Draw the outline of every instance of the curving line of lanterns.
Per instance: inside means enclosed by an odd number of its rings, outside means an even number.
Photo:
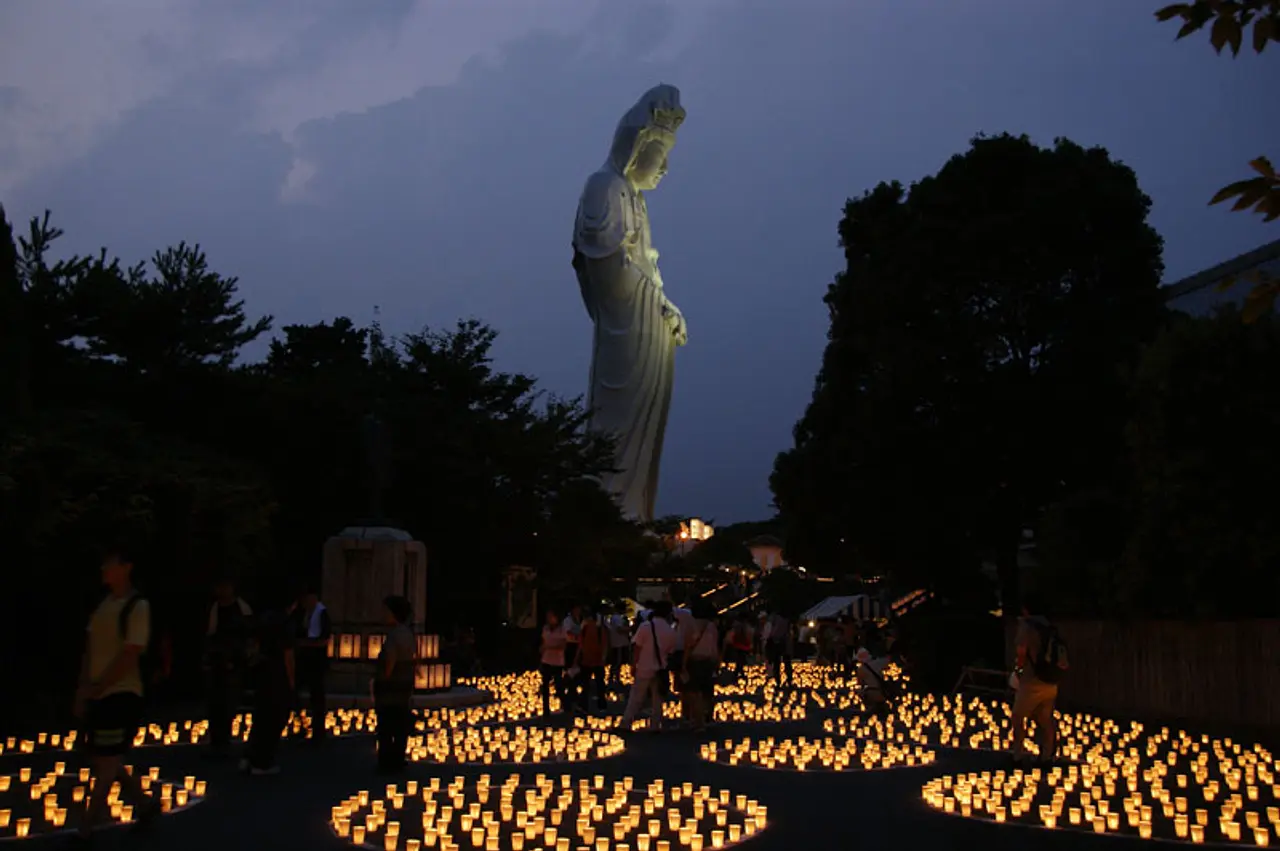
[[[687,783],[668,785],[660,779],[641,787],[630,775],[607,783],[604,775],[576,779],[562,774],[557,780],[541,773],[528,780],[514,773],[497,784],[486,774],[473,781],[458,776],[446,783],[440,779],[386,786],[385,797],[374,799],[366,789],[333,807],[329,826],[336,836],[358,847],[398,851],[481,849],[485,851],[575,851],[584,847],[593,851],[698,851],[727,848],[757,834],[767,826],[767,808],[747,796]]]
[[[845,772],[928,766],[937,758],[934,752],[918,745],[891,741],[881,742],[873,739],[843,738],[809,739],[805,737],[777,739],[771,737],[755,740],[748,737],[736,742],[727,740],[721,745],[714,742],[702,745],[699,754],[706,761],[732,766],[744,765],[774,770]]]
[[[38,775],[29,767],[22,767],[14,774],[0,774],[0,841],[40,837],[69,831],[76,817],[68,821],[70,812],[81,812],[96,783],[88,768],[69,771],[65,762],[57,762],[50,771]],[[156,799],[163,814],[181,811],[204,801],[207,782],[188,775],[180,783],[162,779],[158,766],[143,770],[139,780],[142,788]],[[121,798],[121,787],[118,781],[113,783],[108,795],[110,821],[117,826],[133,823],[135,814],[133,806]],[[125,768],[131,774],[139,770],[131,765]]]
[[[422,736],[410,736],[408,744],[409,758],[413,761],[440,764],[477,764],[582,762],[608,758],[622,753],[626,746],[621,738],[602,731],[573,728],[525,728],[480,727],[464,729],[444,729],[432,731]]]
[[[1204,844],[1243,844],[1268,847],[1280,832],[1280,763],[1264,747],[1163,729],[1140,742],[1108,754],[1094,753],[1086,763],[1052,768],[974,773],[937,778],[925,784],[921,793],[928,806],[943,813],[995,822]]]
[[[897,701],[894,711],[884,722],[887,726],[899,729],[909,740],[933,747],[993,751],[1007,751],[1011,748],[1013,728],[1010,706],[999,701],[946,696],[939,698],[929,695],[905,694]],[[1142,737],[1142,725],[1135,723],[1124,724],[1089,714],[1060,713],[1055,713],[1058,723],[1058,758],[1069,761],[1088,761],[1092,756],[1103,755],[1128,747]],[[857,728],[862,720],[839,717],[823,721],[824,732],[842,735],[859,735]],[[1026,746],[1028,753],[1038,757],[1038,745],[1035,739],[1035,725],[1031,724]]]
[[[861,709],[861,703],[842,673],[805,662],[794,667],[794,688],[782,689],[766,678],[762,666],[743,667],[734,683],[715,687],[719,699],[715,709],[715,720],[724,722],[789,721],[806,720],[810,703],[822,709]],[[459,680],[493,694],[493,702],[468,708],[415,709],[415,729],[419,731],[466,728],[531,721],[543,717],[539,673],[532,672]],[[163,724],[152,723],[138,729],[133,744],[135,748],[184,746],[208,742],[209,722],[203,718]],[[376,733],[378,713],[371,709],[341,708],[329,711],[322,722],[327,736],[338,737]],[[74,750],[78,736],[74,731],[65,733],[43,732],[29,739],[9,738],[0,742],[0,755]],[[311,739],[317,722],[305,711],[292,712],[282,733],[286,738]],[[246,742],[253,724],[253,713],[238,713],[232,720],[232,737]],[[678,718],[678,704],[670,700],[664,707],[664,718]],[[561,707],[559,697],[551,698],[551,709],[557,712]]]

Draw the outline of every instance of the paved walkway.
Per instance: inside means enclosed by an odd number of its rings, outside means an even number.
[[[928,778],[944,773],[1000,767],[1006,763],[1000,755],[940,750],[938,762],[931,767],[839,774],[786,772],[709,764],[698,757],[699,742],[747,736],[823,736],[820,719],[782,724],[724,724],[702,737],[687,733],[633,734],[625,754],[605,761],[552,767],[521,767],[522,773],[634,776],[639,786],[654,778],[707,784],[753,797],[769,807],[770,824],[764,832],[740,846],[751,851],[791,851],[887,849],[937,849],[941,851],[1098,848],[1108,851],[1124,851],[1128,846],[1150,848],[1150,842],[979,823],[932,813],[920,799],[919,788]],[[352,846],[332,836],[325,825],[332,805],[361,789],[380,790],[388,781],[373,772],[372,738],[363,736],[331,741],[320,749],[286,741],[282,756],[283,773],[273,777],[241,777],[230,763],[205,761],[196,747],[150,748],[137,761],[164,766],[166,777],[193,774],[209,782],[208,800],[193,809],[161,818],[149,835],[137,836],[118,829],[99,836],[95,848],[174,849],[184,851],[289,851],[293,849],[348,849]],[[484,767],[441,767],[413,764],[404,779],[486,774]],[[28,839],[21,848],[57,847],[58,838]],[[498,780],[515,769],[496,765],[486,770]],[[0,773],[17,771],[11,758],[4,756]],[[53,756],[42,756],[25,764],[52,763]]]

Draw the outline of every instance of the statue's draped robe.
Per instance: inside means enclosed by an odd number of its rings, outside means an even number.
[[[605,476],[602,485],[619,500],[625,516],[642,521],[653,520],[664,434],[671,400],[676,339],[663,310],[668,305],[657,264],[658,252],[653,249],[644,195],[624,176],[641,132],[650,119],[654,95],[669,87],[660,87],[647,94],[618,124],[608,163],[588,179],[578,209],[574,236],[575,266],[585,307],[595,325],[588,405],[591,410],[590,428],[613,435],[617,442],[614,473]]]

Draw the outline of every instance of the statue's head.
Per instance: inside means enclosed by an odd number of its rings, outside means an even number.
[[[673,86],[662,84],[646,92],[622,118],[616,129],[610,157],[611,164],[626,176],[635,187],[643,191],[654,189],[666,173],[669,154],[675,143],[677,130],[684,121],[685,111],[681,105],[679,91]]]

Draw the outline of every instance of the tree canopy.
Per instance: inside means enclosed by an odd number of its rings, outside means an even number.
[[[202,605],[214,576],[236,575],[249,593],[277,596],[318,575],[323,540],[370,514],[371,469],[362,433],[373,416],[388,435],[384,511],[428,546],[428,621],[442,632],[457,622],[488,623],[503,567],[513,564],[534,565],[551,588],[593,589],[648,558],[653,546],[638,526],[626,521],[595,479],[611,462],[608,442],[586,432],[582,405],[543,393],[532,376],[498,369],[491,358],[496,332],[476,318],[392,338],[345,317],[283,327],[259,361],[245,347],[271,332],[272,318],[254,316],[238,295],[237,279],[216,272],[199,246],[184,244],[156,252],[150,263],[127,266],[107,255],[50,260],[59,232],[46,214],[16,238],[0,212],[0,377],[0,523],[12,564],[41,567],[16,571],[5,605],[33,599],[63,600],[43,630],[70,637],[53,651],[74,658],[82,631],[78,622],[98,587],[96,555],[112,539],[142,541],[141,580],[159,615],[173,617],[176,643],[198,641],[198,618],[181,623]],[[26,652],[5,657],[37,680],[54,665],[35,670]]]
[[[1122,459],[1126,390],[1122,372],[1160,323],[1161,239],[1146,221],[1150,205],[1133,172],[1099,148],[1085,148],[1065,139],[1043,148],[1021,136],[979,137],[935,174],[907,188],[896,182],[883,183],[846,205],[839,231],[847,265],[824,296],[830,315],[828,341],[811,402],[795,430],[795,446],[778,457],[770,484],[786,530],[788,559],[837,574],[884,571],[940,583],[974,575],[982,555],[991,555],[1000,568],[1006,597],[1016,597],[1016,557],[1023,530],[1047,504],[1115,477]]]

